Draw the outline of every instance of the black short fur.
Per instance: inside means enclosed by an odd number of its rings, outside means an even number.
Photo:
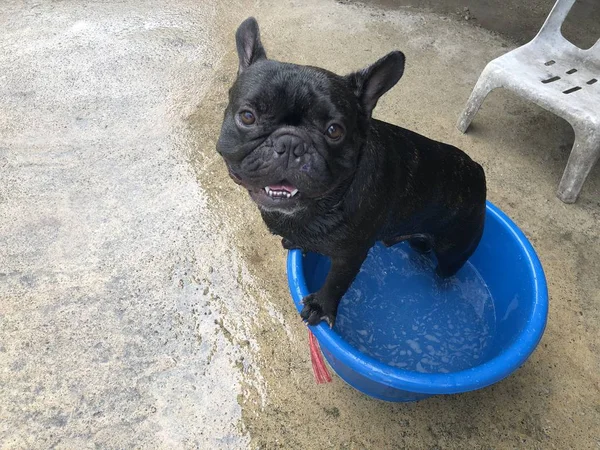
[[[240,24],[236,37],[240,65],[237,79],[230,91],[230,98],[217,148],[225,160],[232,178],[245,187],[258,205],[264,220],[271,232],[283,237],[283,248],[298,248],[330,256],[332,267],[324,285],[319,291],[305,298],[302,316],[310,325],[324,319],[333,325],[339,302],[358,272],[370,248],[379,240],[388,246],[406,240],[419,252],[433,251],[438,261],[437,274],[450,277],[459,270],[476,248],[482,235],[485,216],[486,185],[483,169],[463,152],[453,146],[434,141],[408,130],[370,118],[377,100],[399,80],[404,68],[404,54],[393,52],[361,71],[345,76],[339,76],[323,69],[268,60],[261,43],[256,21],[251,18]],[[265,187],[286,185],[283,194],[296,187],[298,193],[289,198],[274,198],[266,193]],[[344,133],[333,140],[340,128]]]

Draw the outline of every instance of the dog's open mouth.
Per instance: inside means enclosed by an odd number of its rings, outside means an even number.
[[[294,186],[284,181],[282,183],[266,186],[264,189],[268,196],[272,198],[290,199],[291,198],[298,194],[298,189]]]

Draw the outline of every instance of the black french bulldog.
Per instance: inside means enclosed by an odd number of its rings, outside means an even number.
[[[372,112],[381,96],[395,85],[403,74],[405,57],[400,51],[391,52],[367,68],[345,76],[340,76],[321,68],[284,63],[268,59],[260,40],[258,24],[254,18],[248,18],[238,28],[236,38],[239,66],[237,79],[231,88],[217,149],[224,159],[233,180],[247,189],[271,232],[283,237],[282,244],[285,249],[297,248],[329,256],[333,265],[321,289],[305,298],[301,317],[313,326],[323,319],[333,326],[339,303],[357,274],[371,247],[380,240],[388,247],[406,239],[420,253],[432,250],[437,258],[437,274],[445,278],[456,273],[476,249],[483,232],[486,204],[486,183],[483,168],[463,152],[453,146],[434,141],[410,131],[372,118]]]

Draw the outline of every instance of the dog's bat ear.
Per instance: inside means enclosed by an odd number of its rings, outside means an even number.
[[[394,86],[399,80],[403,74],[404,70],[405,57],[403,53],[399,51],[394,51],[383,57],[373,64],[357,72],[351,74],[346,77],[349,81],[353,90],[359,99],[366,113],[370,117],[372,112],[381,96]]]
[[[266,53],[260,41],[260,33],[258,23],[254,17],[249,17],[243,22],[239,26],[236,33],[236,43],[239,62],[238,75],[255,62],[262,59],[266,59]]]

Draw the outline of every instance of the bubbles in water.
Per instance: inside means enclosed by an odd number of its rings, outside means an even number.
[[[357,349],[389,365],[407,370],[429,373],[444,373],[462,370],[480,364],[488,358],[495,329],[495,315],[493,301],[485,283],[474,267],[468,262],[454,278],[440,279],[434,274],[435,262],[431,256],[417,254],[405,243],[387,249],[379,243],[371,251],[355,281],[342,300],[338,313],[335,329],[341,336]]]

